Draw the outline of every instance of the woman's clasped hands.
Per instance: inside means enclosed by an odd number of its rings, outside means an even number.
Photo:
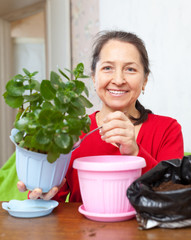
[[[121,154],[124,155],[137,155],[139,151],[139,148],[136,142],[136,134],[135,127],[129,118],[123,112],[119,111],[114,111],[116,112],[109,113],[103,120],[103,125],[100,131],[101,137],[105,142],[113,144],[118,146]]]

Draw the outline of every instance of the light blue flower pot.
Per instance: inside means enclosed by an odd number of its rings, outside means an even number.
[[[14,138],[15,133],[16,135],[17,129],[13,129],[11,132],[11,136],[10,137],[11,141],[15,144],[16,148],[16,168],[18,177],[20,181],[24,182],[25,186],[26,184],[27,189],[32,190],[35,188],[41,188],[43,192],[48,192],[52,187],[60,185],[67,172],[69,164],[71,157],[71,152],[68,154],[61,154],[59,158],[53,163],[49,163],[47,160],[47,154],[43,154],[35,152],[30,151],[20,147],[15,143]]]

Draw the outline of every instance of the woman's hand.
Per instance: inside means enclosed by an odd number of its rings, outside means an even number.
[[[135,128],[131,121],[130,120],[123,112],[117,111],[107,115],[105,119],[103,121],[104,123],[102,128],[100,132],[102,140],[106,141],[108,143],[115,144],[120,147],[119,148],[121,154],[124,155],[137,155],[139,151],[139,148],[136,142],[135,132]]]
[[[32,191],[30,192],[29,197],[31,199],[35,200],[39,198],[43,199],[44,200],[49,200],[53,198],[64,184],[65,184],[66,180],[65,177],[62,182],[58,187],[56,186],[51,189],[50,189],[48,193],[42,193],[42,190],[40,188],[36,188]],[[20,192],[24,192],[28,190],[27,189],[25,185],[22,181],[20,181],[17,183],[17,187]]]

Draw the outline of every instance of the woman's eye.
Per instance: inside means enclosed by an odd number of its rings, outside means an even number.
[[[137,71],[133,68],[129,67],[125,69],[127,70],[126,71],[130,72],[134,72]]]
[[[105,66],[107,67],[102,68],[107,71],[111,70],[111,67],[109,66]]]

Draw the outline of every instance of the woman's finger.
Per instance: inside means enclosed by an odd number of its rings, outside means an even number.
[[[111,121],[115,119],[122,120],[127,120],[128,118],[123,112],[119,111],[115,111],[115,112],[108,114],[103,120],[104,123]]]
[[[24,192],[28,190],[27,189],[25,185],[22,181],[18,181],[17,183],[17,187],[20,192]]]
[[[45,200],[49,200],[53,198],[57,193],[61,187],[65,184],[66,180],[65,178],[64,178],[60,185],[57,187],[56,186],[51,189],[50,190],[48,193],[41,193],[43,194],[39,197]]]
[[[34,189],[34,190],[30,192],[29,197],[31,199],[35,200],[41,197],[42,193],[42,190],[39,188],[38,188]]]
[[[49,200],[53,198],[57,193],[58,191],[58,187],[54,187],[51,189],[50,190],[48,193],[44,193],[39,197],[42,198],[44,200]]]

